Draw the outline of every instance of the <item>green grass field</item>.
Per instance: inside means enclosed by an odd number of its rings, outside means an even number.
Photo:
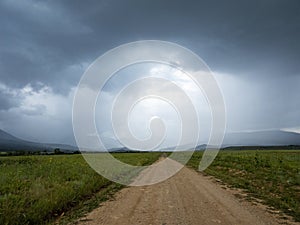
[[[47,155],[43,156],[22,156],[0,157],[0,224],[39,224],[52,223],[60,219],[61,224],[67,223],[68,219],[75,218],[98,206],[99,202],[104,200],[123,187],[100,176],[90,168],[81,155]],[[261,198],[267,204],[281,210],[295,218],[295,220],[300,221],[300,151],[294,150],[283,150],[247,151],[221,151],[213,163],[205,172],[218,178],[231,186],[244,189],[249,193],[249,197]],[[118,153],[113,156],[124,162],[134,165],[147,165],[152,163],[160,157],[161,153]],[[196,169],[202,156],[202,152],[195,152],[187,165]]]
[[[104,200],[112,193],[118,190],[122,187],[106,179],[99,175],[90,168],[81,155],[52,155],[50,156],[22,156],[0,157],[0,224],[44,224],[52,221],[61,215],[75,208],[85,208],[96,207],[100,201]],[[118,153],[113,155],[120,160],[133,165],[145,165],[150,164],[159,158],[160,153]],[[92,197],[94,201],[89,201]]]
[[[245,189],[249,193],[249,197],[253,197],[261,199],[268,205],[280,210],[294,217],[295,221],[300,221],[300,151],[294,150],[278,150],[274,151],[268,150],[253,151],[221,151],[212,164],[205,172],[218,178],[224,182],[234,187]],[[195,152],[188,165],[196,169],[202,156],[202,152]]]

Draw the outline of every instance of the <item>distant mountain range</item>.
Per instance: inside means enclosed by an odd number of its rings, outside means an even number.
[[[277,130],[271,130],[269,131],[263,131],[245,132],[227,133],[224,138],[222,148],[242,146],[281,146],[300,145],[300,134],[292,132],[283,131]],[[196,150],[205,150],[208,146],[205,144],[201,144],[195,147]],[[173,146],[174,147],[169,147],[161,149],[163,151],[172,151],[177,147]],[[186,149],[186,146],[180,146],[176,148],[183,150]]]
[[[224,138],[222,148],[238,146],[275,146],[300,145],[300,134],[291,132],[276,130],[271,131],[246,132],[232,133],[227,133]],[[23,140],[12,135],[0,129],[0,151],[44,151],[51,152],[58,148],[63,152],[72,152],[80,150],[76,147],[70,145],[58,144],[40,143]],[[133,151],[125,147],[121,147],[119,148],[114,148],[108,150],[111,152],[129,152]],[[206,149],[207,145],[201,144],[196,147],[196,150],[202,150]],[[160,150],[162,151],[171,151],[175,149],[175,147],[170,147],[166,148]],[[179,147],[179,149],[185,150],[186,146]]]
[[[234,146],[276,146],[283,145],[281,146],[292,145],[300,145],[300,134],[298,133],[284,131],[278,130],[271,130],[269,131],[265,131],[245,132],[227,133],[224,138],[223,145],[223,147]]]
[[[78,151],[78,148],[70,145],[58,144],[40,143],[23,140],[12,135],[0,129],[0,151],[45,151],[50,152],[54,151],[54,149],[58,148],[63,152],[71,152]]]

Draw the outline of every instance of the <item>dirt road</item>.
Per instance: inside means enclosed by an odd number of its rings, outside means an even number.
[[[80,224],[92,225],[105,224],[105,225],[116,224],[124,225],[128,224],[132,225],[139,224],[155,225],[184,224],[199,224],[208,225],[212,224],[239,225],[282,224],[282,222],[274,215],[266,211],[266,207],[248,202],[234,196],[234,191],[225,189],[211,178],[203,175],[191,169],[184,167],[179,173],[167,180],[161,183],[149,186],[139,187],[129,187],[122,190],[117,194],[114,200],[105,202],[98,208],[77,222]],[[150,169],[144,171],[137,179],[151,179],[151,177],[156,176],[158,171]],[[176,165],[177,162],[170,160],[170,163]],[[297,224],[295,223],[289,223],[285,220],[284,224]]]

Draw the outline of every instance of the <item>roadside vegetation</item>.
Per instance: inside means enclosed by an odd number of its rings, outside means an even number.
[[[106,179],[94,172],[85,161],[81,155],[74,155],[44,155],[0,157],[0,224],[44,224],[59,219],[67,214],[71,217],[77,217],[82,216],[85,212],[97,207],[100,202],[107,199],[115,192],[123,187]],[[152,163],[158,159],[161,153],[114,153],[115,158],[133,165],[147,165]]]
[[[276,209],[280,210],[293,217],[296,221],[300,221],[300,151],[294,150],[261,150],[257,151],[253,150],[249,151],[244,150],[242,151],[221,151],[209,168],[205,170],[205,173],[215,176],[225,183],[233,187],[244,189],[250,198],[252,197],[263,200],[268,205]],[[195,152],[187,165],[197,169],[202,156],[202,152]]]
[[[109,198],[124,186],[111,182],[94,172],[80,154],[67,155],[59,154],[57,155],[6,156],[0,157],[0,224],[43,224],[57,222],[64,225],[71,219],[81,217],[87,212],[98,206],[100,202]],[[204,172],[221,180],[230,186],[243,189],[248,193],[249,198],[261,199],[267,204],[292,216],[296,221],[300,221],[300,150],[245,150],[237,151],[223,150],[218,155],[210,167]],[[162,153],[112,153],[115,158],[132,165],[149,165],[158,159]],[[187,165],[197,170],[203,153],[195,152]]]

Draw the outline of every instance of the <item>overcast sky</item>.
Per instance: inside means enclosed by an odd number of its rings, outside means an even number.
[[[24,139],[44,142],[75,143],[72,130],[72,102],[76,87],[86,68],[98,57],[118,45],[133,41],[153,39],[174,42],[190,49],[200,56],[214,73],[224,96],[227,112],[227,131],[233,132],[280,129],[296,131],[300,133],[300,43],[300,4],[299,0],[219,1],[186,1],[137,0],[81,1],[77,0],[67,1],[60,0],[38,1],[20,1],[2,0],[0,4],[0,128]],[[120,78],[107,86],[108,102],[126,80]],[[104,138],[112,138],[110,127],[102,122],[99,129]],[[167,109],[156,113],[163,114],[169,110]],[[106,108],[105,101],[99,107]],[[143,108],[150,106],[148,101]]]

